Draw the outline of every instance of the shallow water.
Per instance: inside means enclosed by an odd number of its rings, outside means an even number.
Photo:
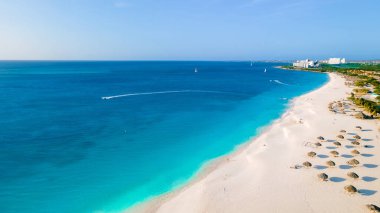
[[[319,87],[328,80],[328,76],[323,74],[281,70],[273,67],[281,64],[268,63],[232,62],[0,62],[0,159],[0,208],[2,212],[70,212],[119,211],[147,198],[167,191],[183,183],[196,172],[205,161],[227,153],[256,134],[258,130],[280,116],[287,106],[289,99]],[[101,98],[119,95],[123,96],[106,99]]]

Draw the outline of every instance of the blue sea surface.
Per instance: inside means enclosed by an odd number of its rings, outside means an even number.
[[[285,111],[290,99],[317,88],[327,82],[328,76],[324,74],[282,70],[274,67],[281,63],[244,62],[103,62],[32,62],[2,61],[0,68],[0,212],[118,212],[153,196],[167,192],[189,180],[206,161],[230,152],[236,147],[257,134],[261,128],[280,116]],[[128,96],[101,99],[105,97],[125,94]]]

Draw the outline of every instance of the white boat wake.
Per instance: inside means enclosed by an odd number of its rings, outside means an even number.
[[[213,93],[226,94],[230,94],[241,95],[241,94],[229,92],[216,91],[198,90],[174,90],[172,91],[163,91],[151,92],[133,93],[122,94],[120,95],[108,96],[100,97],[104,100],[112,99],[117,98],[133,96],[148,95],[164,94],[175,93]]]
[[[282,82],[278,80],[270,80],[271,83],[272,81],[279,84],[284,85],[290,86],[292,85],[288,84]]]

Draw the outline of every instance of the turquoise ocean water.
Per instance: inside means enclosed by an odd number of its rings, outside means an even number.
[[[328,76],[324,74],[289,71],[274,68],[282,64],[256,62],[251,66],[251,62],[10,62],[2,61],[0,67],[0,212],[118,212],[148,198],[168,191],[185,183],[206,161],[230,152],[238,145],[256,135],[261,128],[280,116],[286,109],[290,99],[317,88],[328,80]],[[118,95],[126,95],[105,100],[101,98]]]

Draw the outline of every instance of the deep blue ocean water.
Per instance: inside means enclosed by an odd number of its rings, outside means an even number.
[[[0,62],[0,212],[71,212],[120,211],[152,196],[166,192],[185,183],[206,161],[230,152],[237,146],[258,133],[261,128],[280,116],[285,111],[290,99],[321,86],[328,80],[328,76],[323,74],[281,70],[273,67],[282,64],[254,62],[252,67],[250,62]],[[100,97],[132,93],[136,95],[105,100]]]

